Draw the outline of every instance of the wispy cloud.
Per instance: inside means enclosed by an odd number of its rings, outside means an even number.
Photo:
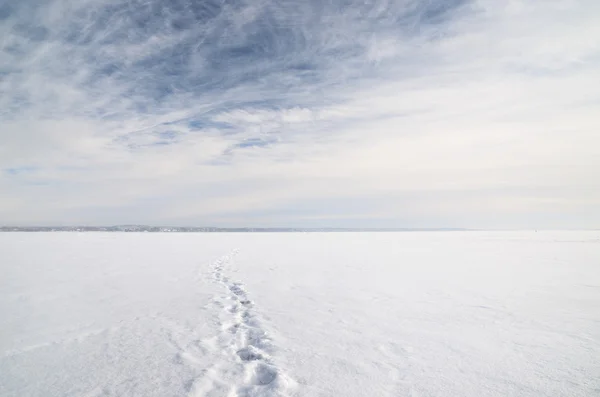
[[[253,1],[133,0],[26,0],[0,4],[0,223],[162,223],[232,225],[303,225],[513,227],[594,227],[600,222],[600,134],[600,121],[600,3],[592,0],[553,0],[542,2],[498,0]]]

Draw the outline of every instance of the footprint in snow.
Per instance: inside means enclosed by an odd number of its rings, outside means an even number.
[[[258,385],[267,385],[273,382],[277,377],[277,370],[273,367],[267,364],[261,363],[255,367],[253,378],[253,382]]]
[[[258,351],[250,347],[245,347],[237,351],[237,354],[242,361],[254,361],[263,359],[263,355]]]

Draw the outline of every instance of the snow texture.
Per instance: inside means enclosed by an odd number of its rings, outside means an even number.
[[[339,396],[479,397],[484,396],[600,396],[600,232],[420,232],[416,233],[334,233],[238,234],[0,233],[0,397],[62,397]]]

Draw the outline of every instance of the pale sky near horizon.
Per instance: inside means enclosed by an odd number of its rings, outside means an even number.
[[[594,0],[305,0],[143,0],[0,0],[0,225],[153,224],[213,226],[545,228],[600,228],[600,1]]]

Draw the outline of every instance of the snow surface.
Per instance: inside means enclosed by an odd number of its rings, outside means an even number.
[[[418,232],[402,233],[161,234],[81,233],[0,233],[0,397],[199,396],[429,396],[460,397],[503,396],[600,396],[600,232]]]

